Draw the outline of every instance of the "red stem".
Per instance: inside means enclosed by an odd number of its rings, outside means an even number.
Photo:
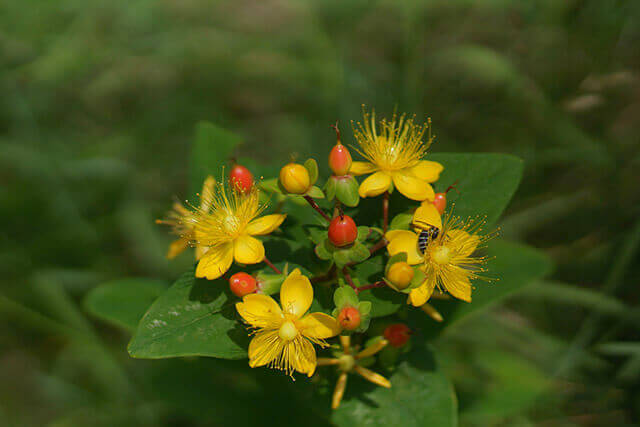
[[[356,292],[357,293],[358,292],[358,288],[354,283],[350,275],[346,266],[342,269],[342,271],[344,276],[349,286],[353,288]]]
[[[372,255],[377,251],[387,246],[388,242],[386,239],[387,238],[382,237],[376,244],[369,249],[371,255]]]
[[[269,266],[276,274],[282,274],[282,272],[265,256],[263,260],[263,262]]]
[[[320,208],[312,197],[308,195],[303,195],[304,199],[310,204],[312,208],[322,215],[323,218],[329,222],[331,222],[331,218]]]
[[[387,284],[383,281],[379,281],[372,284],[366,285],[361,286],[356,289],[356,292],[360,292],[366,290],[377,288],[385,287],[386,285]]]
[[[311,283],[320,283],[328,281],[334,278],[335,276],[335,272],[336,268],[334,263],[330,268],[327,273],[321,275],[315,276],[310,279]]]

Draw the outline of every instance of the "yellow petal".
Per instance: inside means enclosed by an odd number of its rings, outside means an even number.
[[[337,321],[333,317],[326,314],[318,312],[307,315],[298,322],[298,326],[301,334],[304,336],[317,339],[326,339],[335,336],[341,332],[341,328]]]
[[[169,259],[173,259],[185,250],[189,245],[189,240],[180,238],[172,242],[169,247],[166,257]]]
[[[242,302],[236,303],[236,308],[241,317],[248,323],[256,327],[276,327],[283,321],[283,315],[280,307],[274,299],[268,296],[261,294],[251,294],[244,296]]]
[[[393,175],[393,182],[398,190],[406,197],[410,199],[419,201],[428,200],[434,200],[435,194],[430,184],[417,178],[407,169],[397,172]]]
[[[260,331],[255,334],[249,345],[248,353],[249,357],[249,365],[253,368],[266,365],[275,359],[281,354],[285,344],[279,339],[277,330],[275,331]]]
[[[298,318],[305,314],[311,305],[313,298],[313,288],[308,278],[301,274],[300,269],[294,269],[285,280],[282,285],[280,293],[280,300],[282,308],[285,312],[293,315]]]
[[[228,243],[218,246],[210,247],[206,254],[199,260],[196,272],[196,277],[201,278],[205,277],[210,280],[216,279],[222,276],[230,267],[233,261],[233,243]]]
[[[198,260],[202,258],[207,252],[209,249],[209,247],[205,246],[196,246],[195,253],[195,259]]]
[[[372,173],[377,169],[376,166],[369,162],[353,161],[350,169],[349,174],[356,176]]]
[[[455,250],[458,255],[463,256],[470,256],[475,250],[480,242],[480,238],[476,235],[472,235],[462,230],[455,229],[447,232],[447,236],[450,240],[450,244]]]
[[[363,377],[369,381],[373,383],[386,388],[390,388],[391,384],[388,379],[387,379],[381,375],[374,372],[359,365],[355,365],[354,370]]]
[[[347,372],[342,372],[339,377],[336,384],[333,395],[332,400],[332,409],[337,409],[340,404],[345,391],[346,386],[347,382]]]
[[[443,167],[440,163],[432,161],[422,160],[415,166],[411,168],[411,172],[419,179],[431,183],[437,181],[439,178],[439,176],[443,169]]]
[[[471,296],[472,286],[468,278],[467,273],[462,268],[458,267],[450,267],[455,268],[458,274],[455,274],[456,280],[443,280],[446,290],[454,297],[467,302],[471,302]]]
[[[265,256],[265,250],[261,241],[248,235],[241,236],[234,241],[234,257],[236,262],[244,264],[255,264],[261,262]]]
[[[391,185],[392,181],[390,176],[384,172],[380,171],[371,175],[367,178],[360,184],[359,191],[359,195],[364,198],[365,197],[374,197],[379,195],[383,193],[389,189]]]
[[[440,229],[442,228],[442,222],[441,217],[435,206],[431,202],[427,201],[422,203],[420,207],[415,211],[413,218],[413,224],[418,226],[422,226],[423,228],[427,226],[434,226]]]
[[[200,207],[203,211],[208,212],[210,208],[214,193],[214,188],[216,181],[210,174],[204,181],[202,191],[200,197]]]
[[[429,299],[435,288],[436,280],[435,282],[435,278],[432,274],[431,277],[427,277],[427,279],[422,285],[417,288],[411,290],[409,295],[408,302],[414,306],[419,307],[425,304]]]
[[[404,230],[394,230],[387,233],[386,236],[389,241],[387,248],[390,255],[393,256],[399,253],[407,253],[407,263],[414,265],[421,263],[423,259],[422,255],[418,252],[418,235],[412,231]]]
[[[306,374],[310,377],[314,374],[317,365],[315,349],[311,343],[306,339],[299,336],[299,337],[287,343],[285,350],[285,357],[288,357],[288,362],[291,367],[297,371]]]
[[[279,214],[272,214],[257,218],[250,222],[245,230],[247,234],[252,235],[266,235],[271,233],[277,229],[282,223],[285,219],[287,215]]]

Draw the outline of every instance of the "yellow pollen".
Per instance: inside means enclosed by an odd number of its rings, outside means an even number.
[[[441,264],[447,264],[451,261],[452,253],[451,249],[445,246],[436,247],[432,253],[432,258],[436,263]]]
[[[285,321],[281,326],[279,330],[279,337],[285,341],[290,341],[297,337],[298,331],[295,325],[292,321]]]

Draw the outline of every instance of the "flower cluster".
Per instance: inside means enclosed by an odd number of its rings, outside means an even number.
[[[212,280],[211,286],[220,286],[220,281],[228,281],[238,317],[252,337],[247,350],[251,368],[266,366],[281,370],[293,377],[295,372],[313,376],[318,366],[334,366],[338,372],[338,382],[334,392],[333,409],[340,405],[349,373],[355,373],[381,387],[393,387],[391,381],[367,368],[375,364],[386,370],[410,348],[411,326],[398,322],[399,317],[381,315],[377,305],[394,293],[406,294],[406,310],[418,307],[437,322],[444,318],[430,302],[431,298],[452,298],[471,303],[474,280],[485,278],[487,258],[480,253],[492,234],[483,233],[484,220],[457,218],[447,202],[446,191],[435,193],[434,188],[444,168],[440,163],[426,159],[428,150],[433,141],[430,119],[423,125],[404,115],[376,121],[375,112],[365,113],[363,123],[353,123],[355,143],[352,147],[363,159],[354,161],[348,148],[343,143],[336,123],[337,142],[329,152],[328,161],[332,173],[322,189],[315,185],[319,178],[317,162],[312,158],[302,163],[290,162],[282,167],[277,178],[256,181],[246,167],[234,163],[229,176],[218,182],[212,177],[205,179],[198,206],[175,203],[173,209],[161,223],[170,225],[179,238],[169,246],[168,258],[173,258],[190,246],[195,248],[196,277]],[[309,234],[309,252],[318,259],[316,265],[298,265],[294,253],[279,253],[280,264],[270,262],[271,255],[260,238],[270,241],[272,233],[283,235],[279,228],[287,229],[287,207],[303,203],[312,209],[303,218],[290,211],[294,226]],[[361,218],[371,218],[371,207],[360,212],[361,198],[376,198],[382,200],[378,220],[368,220],[369,224],[356,224]],[[331,290],[332,298],[323,300],[313,286]],[[263,202],[267,198],[278,202],[273,209]],[[398,216],[389,221],[392,203]],[[317,358],[316,349],[329,354]],[[390,198],[395,189],[402,197]],[[360,182],[355,177],[369,175]]]

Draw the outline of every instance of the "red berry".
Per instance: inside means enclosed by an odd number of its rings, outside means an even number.
[[[248,274],[244,272],[240,272],[231,276],[229,280],[230,289],[235,295],[239,297],[243,297],[248,294],[256,292],[257,288],[257,282],[255,278]]]
[[[347,175],[351,167],[352,163],[352,159],[351,155],[349,151],[345,146],[338,142],[331,151],[329,155],[329,165],[335,176],[342,176]]]
[[[355,242],[358,233],[356,225],[352,218],[346,215],[341,215],[333,219],[329,225],[328,234],[329,239],[332,244],[337,247],[342,247],[347,246]]]
[[[348,330],[354,330],[360,326],[361,320],[361,316],[359,311],[353,307],[349,306],[342,309],[339,314],[337,319],[343,329]]]
[[[405,324],[399,323],[390,325],[385,329],[383,334],[385,338],[391,346],[396,347],[401,347],[405,345],[409,339],[411,332],[409,328]]]
[[[446,199],[446,193],[436,193],[433,202],[432,202],[441,216],[444,212],[446,207],[447,202]]]
[[[229,179],[236,189],[243,193],[250,191],[254,183],[254,179],[253,175],[246,167],[236,164],[230,171]]]

